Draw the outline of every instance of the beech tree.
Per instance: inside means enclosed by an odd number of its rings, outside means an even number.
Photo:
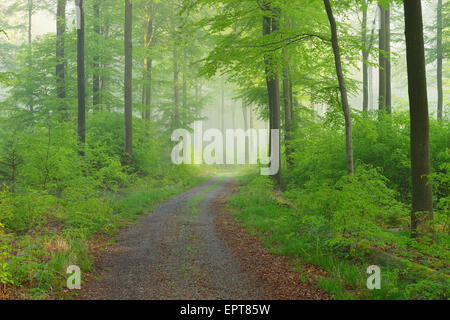
[[[421,0],[410,0],[404,2],[406,48],[407,58],[408,86],[410,109],[410,132],[411,154],[412,191],[411,233],[413,237],[420,237],[433,232],[428,222],[433,218],[432,186],[428,178],[431,172],[429,138],[429,123],[425,61],[422,14]]]
[[[124,126],[125,130],[124,139],[124,150],[125,154],[131,157],[133,152],[132,127],[132,112],[133,114],[132,105],[132,47],[132,0],[125,0],[125,23],[124,27],[125,33],[124,37],[125,59],[124,86]]]
[[[329,21],[331,29],[331,39],[335,62],[336,74],[338,79],[340,95],[341,95],[341,102],[345,120],[346,151],[347,165],[347,171],[348,175],[352,175],[354,172],[353,147],[352,134],[352,125],[350,111],[348,102],[347,91],[344,76],[342,69],[341,57],[338,38],[336,22],[333,13],[330,2],[329,0],[324,0],[324,3]]]
[[[65,44],[66,18],[66,4],[67,0],[58,0],[57,3],[56,28],[56,35],[57,39],[56,44],[56,81],[57,95],[60,100],[61,106],[60,110],[64,113],[63,118],[67,117],[66,113],[67,111],[66,102],[64,101],[66,96],[65,81]]]
[[[86,92],[85,75],[85,0],[76,0],[77,20],[77,68],[78,90],[78,139],[81,144],[84,145],[86,140]],[[84,155],[84,150],[80,153]]]

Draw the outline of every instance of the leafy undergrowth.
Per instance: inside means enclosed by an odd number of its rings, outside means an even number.
[[[161,179],[154,180],[147,178],[137,179],[132,186],[113,192],[89,192],[80,188],[72,188],[59,197],[41,192],[29,192],[22,194],[13,194],[5,187],[0,195],[0,298],[5,299],[11,298],[40,299],[63,297],[66,285],[66,270],[69,265],[78,265],[82,272],[89,272],[92,268],[91,246],[106,242],[123,226],[129,225],[141,215],[149,212],[162,202],[181,193],[206,180],[210,176],[207,172],[202,174],[182,167],[174,167]]]
[[[350,184],[345,176],[334,185],[312,185],[299,189],[293,189],[283,194],[276,191],[270,178],[249,174],[237,180],[241,184],[239,191],[228,200],[233,212],[245,225],[251,233],[259,234],[273,253],[295,256],[298,260],[299,264],[303,262],[316,265],[327,271],[327,276],[317,280],[317,285],[329,292],[334,299],[446,299],[450,297],[448,239],[448,230],[437,229],[437,242],[419,242],[410,238],[407,230],[408,218],[408,210],[403,204],[395,199],[395,195],[386,185],[385,179],[375,170],[360,165]],[[366,272],[368,265],[379,265],[381,269],[381,290],[367,290],[366,281],[369,276]],[[444,219],[437,210],[436,219]]]

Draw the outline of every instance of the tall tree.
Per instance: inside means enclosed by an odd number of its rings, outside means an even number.
[[[97,51],[93,59],[93,80],[92,78],[93,105],[94,111],[100,103],[100,58]],[[94,31],[97,37],[97,41],[100,37],[101,31],[100,17],[100,13],[99,0],[95,0],[93,7],[94,15]]]
[[[221,131],[224,138],[226,136],[225,121],[225,90],[223,80],[221,82],[221,102],[220,121]],[[225,147],[223,154],[223,162],[225,165],[226,161],[226,149]],[[224,145],[226,145],[225,142]]]
[[[354,173],[353,148],[352,135],[352,124],[347,95],[347,91],[344,77],[342,67],[340,51],[337,33],[336,23],[331,6],[329,0],[324,0],[324,3],[329,21],[331,29],[331,37],[334,56],[335,58],[335,64],[336,72],[338,80],[341,97],[341,102],[345,120],[346,142],[347,171],[350,176]]]
[[[290,61],[288,52],[287,48],[284,48],[285,63],[285,67],[283,71],[283,91],[284,113],[284,121],[285,143],[285,151],[287,164],[290,165],[292,164],[292,160],[290,156],[291,152],[290,142],[291,138],[292,120],[292,114],[293,112],[291,94],[292,92],[290,76],[290,70],[289,65]]]
[[[242,107],[243,117],[244,127],[244,131],[247,132],[248,128],[248,107],[246,104],[244,99],[242,99]],[[251,137],[251,135],[250,135],[249,139],[245,141],[245,159],[246,163],[250,160],[249,155],[249,149]]]
[[[32,41],[32,24],[33,6],[33,0],[28,0],[28,44],[31,45]]]
[[[57,95],[60,100],[61,106],[61,110],[63,114],[63,118],[65,118],[67,109],[66,105],[64,100],[66,96],[65,85],[65,44],[66,18],[66,4],[67,0],[58,0],[57,3],[56,30],[57,30],[56,51],[56,59],[57,63],[56,68],[56,81]]]
[[[278,72],[277,72],[273,55],[275,53],[265,54],[265,64],[266,80],[269,102],[269,124],[270,130],[280,130],[280,93]],[[278,31],[279,29],[280,9],[272,6],[270,1],[264,1],[263,6],[264,13],[263,20],[263,36],[269,36],[273,33]],[[269,153],[280,156],[280,141],[278,141],[277,146],[272,145],[272,137],[270,134]],[[282,187],[281,172],[281,167],[274,176],[275,181]],[[281,163],[280,158],[278,160],[280,165]],[[277,150],[273,149],[275,146]]]
[[[385,45],[386,45],[385,39],[386,35],[386,17],[385,10],[382,4],[378,4],[379,10],[379,95],[378,102],[379,110],[384,110],[386,106],[386,66],[385,61],[386,63],[385,53],[386,49]]]
[[[392,111],[391,84],[391,34],[390,12],[391,12],[390,4],[387,4],[387,7],[385,11],[385,39],[384,37],[385,43],[385,47],[384,49],[386,54],[385,61],[385,78],[386,84],[385,82],[386,87],[385,92],[385,101],[386,111],[389,115]]]
[[[125,59],[124,89],[124,118],[125,122],[124,139],[124,150],[125,154],[131,157],[133,152],[132,127],[132,0],[125,0],[125,32],[124,37]]]
[[[432,187],[428,178],[431,172],[429,140],[429,121],[424,46],[423,32],[422,9],[420,0],[409,0],[404,2],[405,29],[409,100],[410,108],[410,132],[411,154],[412,184],[412,202],[411,225],[411,233],[412,237],[422,236],[427,233],[433,233],[428,223],[433,217],[432,194]]]
[[[153,39],[153,1],[149,0],[146,16],[146,25],[144,37],[145,58],[144,56],[143,87],[142,103],[144,106],[144,119],[148,121],[151,116],[151,101],[152,79],[152,59],[149,53],[149,48],[151,43]]]
[[[369,54],[367,50],[367,32],[368,10],[368,5],[367,0],[363,0],[362,9],[363,9],[362,30],[362,42],[363,46],[362,53],[363,65],[362,63],[363,73],[363,111],[367,113],[368,111],[369,96],[368,79],[368,66],[366,62],[368,60]]]
[[[180,74],[179,67],[178,56],[176,44],[174,44],[173,47],[173,80],[174,100],[174,104],[175,110],[174,114],[173,123],[174,128],[178,128],[180,124],[180,100],[179,79],[179,72]]]
[[[77,20],[77,68],[78,90],[78,138],[81,145],[84,145],[86,138],[86,134],[85,111],[86,107],[85,94],[85,30],[85,0],[76,0]],[[81,151],[81,154],[84,155],[84,151]]]
[[[443,62],[442,39],[442,31],[443,27],[442,16],[442,8],[443,10],[442,0],[438,0],[437,13],[437,91],[438,97],[437,112],[437,116],[439,120],[443,118],[443,74]]]

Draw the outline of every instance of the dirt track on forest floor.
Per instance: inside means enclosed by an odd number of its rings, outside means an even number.
[[[96,279],[83,284],[79,299],[101,299],[114,300],[143,299],[147,300],[184,299],[202,300],[207,299],[310,299],[326,299],[326,296],[309,284],[297,281],[292,277],[293,271],[285,270],[277,274],[269,270],[279,257],[264,253],[253,238],[242,236],[244,232],[242,227],[229,221],[224,224],[229,228],[222,228],[226,214],[221,207],[222,200],[232,192],[232,180],[228,178],[220,182],[215,178],[164,203],[157,209],[142,218],[133,226],[120,232],[116,237],[116,243],[108,247],[96,264]],[[294,291],[285,290],[281,287],[274,291],[274,278],[288,276],[288,281],[280,282],[287,287],[302,286],[301,295],[291,296]],[[265,263],[248,267],[247,261],[258,251]],[[240,234],[238,243],[233,243],[235,234]],[[229,247],[237,245],[242,247],[238,254],[235,248]],[[283,260],[280,266],[289,267]],[[195,198],[199,202],[192,207],[191,203],[195,203]],[[281,294],[280,290],[287,294]]]

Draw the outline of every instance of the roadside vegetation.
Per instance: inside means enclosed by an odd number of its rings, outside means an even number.
[[[43,128],[32,128],[16,134],[12,142],[5,138],[3,153],[11,161],[20,161],[20,167],[15,173],[14,183],[9,185],[3,184],[0,194],[0,282],[6,298],[45,298],[58,296],[66,286],[66,270],[69,265],[78,265],[83,273],[92,270],[92,247],[106,244],[119,229],[132,223],[141,215],[149,212],[161,202],[177,195],[206,180],[209,174],[195,167],[173,166],[167,156],[170,152],[169,145],[157,136],[136,148],[136,156],[133,166],[123,165],[120,144],[121,131],[118,122],[122,120],[119,115],[104,113],[93,119],[98,127],[96,134],[92,135],[83,162],[74,161],[78,156],[77,144],[66,136],[67,125],[57,125],[50,131]],[[9,164],[2,162],[4,169]],[[47,134],[36,135],[40,131]]]
[[[449,206],[450,200],[448,180],[449,152],[447,144],[450,139],[448,127],[431,120],[431,148],[433,152],[432,164],[434,175],[434,221],[435,239],[413,239],[410,233],[410,189],[408,153],[409,139],[406,114],[401,112],[395,113],[389,119],[375,120],[369,116],[354,114],[356,162],[355,174],[348,180],[344,161],[342,124],[322,125],[330,121],[331,115],[318,120],[303,112],[302,116],[302,126],[296,130],[296,138],[292,143],[292,148],[296,151],[292,165],[287,167],[283,178],[288,190],[282,193],[272,179],[253,172],[237,179],[240,186],[235,194],[228,200],[234,215],[248,227],[249,232],[260,235],[265,244],[276,254],[286,254],[298,259],[301,273],[301,262],[311,263],[327,270],[327,276],[318,280],[317,285],[331,294],[334,299],[445,299],[450,298],[449,260]],[[379,265],[381,269],[381,290],[367,290],[366,281],[369,276],[366,272],[368,265]]]

